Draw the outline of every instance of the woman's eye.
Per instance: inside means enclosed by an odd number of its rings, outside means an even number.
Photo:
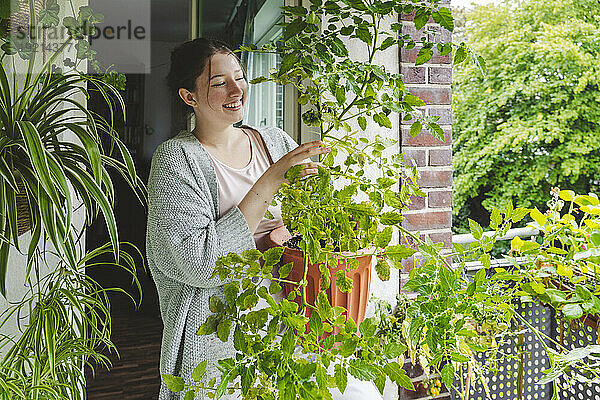
[[[243,80],[246,78],[242,77],[240,77],[235,79],[238,81]]]
[[[221,82],[221,83],[214,84],[211,86],[216,87],[225,85],[225,82]]]

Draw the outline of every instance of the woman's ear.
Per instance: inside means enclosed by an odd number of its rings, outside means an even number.
[[[184,88],[179,88],[178,93],[181,98],[187,105],[191,107],[195,107],[197,104],[196,100],[193,93],[188,90]]]

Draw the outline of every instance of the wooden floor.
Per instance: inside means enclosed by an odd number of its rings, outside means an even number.
[[[120,354],[120,358],[113,354],[109,355],[113,365],[109,372],[104,368],[97,367],[95,377],[93,377],[90,370],[86,370],[87,388],[88,400],[156,400],[160,381],[159,372],[160,347],[162,334],[162,322],[158,313],[130,310],[128,306],[120,308],[113,303],[113,331],[112,338]]]

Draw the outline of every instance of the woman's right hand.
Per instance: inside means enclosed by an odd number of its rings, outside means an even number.
[[[254,233],[265,213],[275,194],[285,179],[286,172],[292,167],[299,164],[304,165],[304,168],[300,174],[301,177],[317,173],[320,163],[312,162],[302,162],[313,156],[329,153],[331,149],[322,146],[322,141],[313,141],[302,144],[288,153],[275,163],[269,167],[255,183],[239,204],[239,208],[246,219],[251,233]]]
[[[314,156],[329,153],[331,149],[323,146],[323,143],[319,140],[303,143],[285,155],[268,169],[263,175],[261,179],[265,178],[272,182],[276,187],[277,190],[283,181],[285,181],[285,173],[292,167],[299,164],[304,166],[304,167],[299,176],[302,177],[309,175],[316,174],[321,163],[309,161],[310,162],[302,162]]]

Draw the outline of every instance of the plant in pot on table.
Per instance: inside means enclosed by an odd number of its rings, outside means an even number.
[[[408,35],[400,36],[401,25],[386,18],[392,13],[416,13],[415,23],[420,30],[431,16],[445,28],[453,29],[450,11],[436,3],[418,6],[396,2],[330,1],[311,0],[311,7],[282,7],[289,22],[283,23],[283,40],[259,49],[252,45],[242,50],[277,53],[282,57],[281,67],[268,76],[255,79],[254,83],[266,81],[295,86],[299,93],[299,102],[306,107],[301,119],[333,150],[323,159],[317,175],[299,180],[300,166],[288,171],[288,181],[276,195],[286,227],[299,236],[292,240],[303,256],[300,262],[281,262],[283,252],[294,254],[294,249],[272,248],[262,254],[255,250],[225,256],[217,261],[214,275],[229,281],[223,285],[225,298],[212,297],[210,305],[213,313],[197,331],[202,335],[216,333],[224,342],[233,334],[236,357],[218,361],[223,374],[219,382],[202,380],[206,362],[199,363],[189,383],[180,377],[162,376],[168,388],[193,398],[201,388],[216,398],[239,387],[244,398],[330,398],[329,388],[336,387],[344,392],[349,374],[359,379],[373,381],[381,392],[387,378],[410,389],[413,384],[395,360],[407,348],[396,340],[386,342],[377,337],[377,325],[374,318],[364,318],[364,297],[361,310],[351,309],[350,319],[346,313],[351,303],[335,304],[336,296],[368,288],[368,278],[353,281],[351,274],[359,267],[357,257],[377,258],[375,270],[382,279],[389,279],[391,268],[400,268],[402,260],[412,256],[416,251],[404,245],[392,244],[393,229],[398,227],[403,237],[419,241],[419,237],[402,229],[402,211],[409,207],[411,196],[423,196],[416,183],[417,171],[397,151],[396,141],[377,135],[367,138],[363,133],[370,126],[375,129],[392,128],[390,117],[395,111],[415,120],[410,132],[417,136],[425,125],[436,138],[444,137],[441,128],[414,108],[425,104],[405,89],[401,75],[389,72],[374,62],[375,56],[394,45],[412,48],[416,44]],[[364,59],[353,59],[342,38],[359,42],[367,51]],[[431,57],[434,44],[424,41],[418,62],[423,64]],[[272,298],[284,285],[290,289],[278,303]],[[437,49],[444,55],[452,50],[451,44],[440,44]],[[260,298],[267,307],[256,309]],[[361,269],[370,275],[370,265]]]
[[[115,82],[116,74],[101,77],[82,74],[76,66],[93,58],[86,37],[101,18],[88,7],[81,7],[76,16],[59,17],[60,8],[56,0],[47,0],[43,10],[30,0],[27,26],[42,26],[55,28],[61,21],[69,35],[60,42],[46,48],[37,42],[37,34],[29,36],[30,30],[2,33],[0,75],[0,292],[9,302],[0,319],[0,351],[0,399],[85,399],[85,365],[110,363],[103,350],[112,349],[109,292],[120,290],[103,288],[86,274],[86,267],[123,268],[131,273],[133,282],[137,283],[134,258],[136,249],[120,243],[112,207],[114,195],[112,179],[108,172],[111,167],[120,172],[141,199],[144,186],[136,175],[133,161],[111,122],[90,111],[78,97],[87,98],[92,91],[99,91],[106,100],[111,116],[123,110],[123,101],[117,89],[108,82]],[[110,244],[86,252],[83,239],[86,223],[78,223],[77,209],[89,225],[102,210],[110,236]],[[24,279],[18,288],[6,286],[9,263],[9,254],[18,252],[27,257],[22,266]],[[20,235],[24,230],[18,202],[24,200],[32,234],[26,247]],[[61,57],[71,47],[77,50],[74,61],[67,58],[60,64]],[[37,51],[55,49],[45,61]],[[3,6],[1,20],[15,19]],[[114,261],[102,262],[96,257],[112,254]]]

